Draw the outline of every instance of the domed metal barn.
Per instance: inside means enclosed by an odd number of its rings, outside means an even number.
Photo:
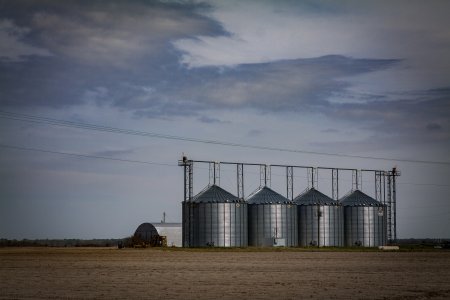
[[[344,246],[344,237],[343,226],[344,222],[343,209],[339,202],[334,200],[320,192],[314,188],[312,188],[296,197],[293,201],[297,204],[298,216],[298,224],[299,246]]]
[[[135,232],[133,236],[133,244],[144,244],[147,246],[162,246],[166,245],[171,246],[175,246],[179,247],[182,246],[182,223],[168,223],[164,222],[158,223],[150,223],[146,222],[139,225]]]
[[[187,246],[192,247],[206,247],[210,246],[221,247],[246,247],[248,244],[248,239],[247,232],[248,228],[247,219],[247,203],[242,199],[240,199],[216,185],[211,185],[195,196],[191,201],[183,202],[183,223],[186,224],[189,232],[188,237]]]
[[[387,229],[386,206],[360,191],[361,190],[356,190],[348,195],[343,197],[340,201],[344,208],[344,224],[345,246],[352,246],[375,247],[385,245],[387,241]]]
[[[298,245],[297,222],[297,209],[294,203],[266,186],[261,188],[247,199],[248,209],[248,242],[249,246],[285,246],[292,247]]]
[[[155,238],[159,236],[159,234],[157,230],[153,224],[149,223],[143,223],[139,225],[134,234],[134,237],[144,242],[148,243],[152,242]]]

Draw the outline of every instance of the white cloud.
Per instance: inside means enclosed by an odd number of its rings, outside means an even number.
[[[362,84],[372,92],[381,92],[385,87],[389,90],[404,90],[412,88],[427,88],[447,85],[450,74],[450,20],[448,16],[450,5],[449,1],[434,1],[430,4],[419,1],[375,1],[371,2],[349,1],[337,3],[326,1],[317,1],[313,10],[303,3],[291,2],[278,3],[254,1],[234,2],[212,1],[215,9],[207,15],[219,21],[229,34],[218,36],[200,35],[193,38],[182,38],[173,43],[183,54],[180,62],[190,67],[219,66],[233,66],[249,63],[261,63],[286,59],[309,58],[333,54],[359,58],[384,58],[405,59],[401,69],[384,71],[373,75],[369,74],[361,81],[356,79],[354,83]]]
[[[184,52],[182,62],[190,67],[211,66],[226,66],[247,63],[260,63],[284,59],[309,58],[332,54],[352,54],[354,50],[348,51],[348,44],[354,39],[357,32],[348,28],[350,24],[342,23],[340,18],[335,16],[322,16],[298,15],[287,12],[277,12],[275,7],[271,5],[260,5],[248,2],[244,2],[239,5],[218,6],[211,16],[223,25],[225,30],[230,34],[226,36],[198,36],[194,39],[181,39],[174,42],[175,47]]]
[[[14,62],[21,61],[25,60],[27,56],[50,56],[51,54],[48,50],[38,47],[32,45],[24,41],[24,37],[29,33],[30,29],[25,27],[20,27],[16,25],[10,20],[5,19],[0,21],[0,61],[7,61]]]

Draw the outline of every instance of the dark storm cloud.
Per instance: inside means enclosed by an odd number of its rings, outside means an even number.
[[[350,84],[340,79],[343,77],[372,72],[395,66],[398,60],[363,59],[356,59],[339,56],[328,56],[311,59],[286,60],[260,64],[246,64],[231,68],[219,68],[209,67],[190,69],[174,66],[166,72],[159,73],[159,80],[150,81],[148,86],[134,86],[135,92],[139,92],[140,96],[130,95],[116,99],[115,105],[136,110],[137,115],[153,116],[173,114],[178,115],[196,115],[203,110],[220,109],[250,109],[263,113],[304,112],[319,111],[332,105],[327,99],[337,93],[344,93]]]
[[[442,126],[440,124],[434,123],[429,123],[426,125],[426,129],[430,131],[437,131],[442,130]]]
[[[106,64],[125,67],[137,62],[142,58],[157,54],[173,39],[190,36],[194,34],[208,34],[220,32],[220,27],[210,20],[197,13],[206,10],[206,6],[184,3],[164,3],[157,1],[135,1],[131,2],[115,1],[92,1],[88,2],[72,1],[26,1],[3,3],[0,19],[15,23],[17,28],[23,28],[27,30],[26,37],[28,41],[50,50],[54,54],[77,62],[96,65]]]
[[[198,76],[198,81],[185,87],[181,92],[183,96],[217,107],[236,108],[252,108],[264,112],[307,111],[330,105],[327,99],[336,93],[344,92],[350,85],[341,78],[382,70],[396,65],[400,60],[388,59],[356,59],[335,55],[309,59],[301,59],[277,61],[269,63],[253,64],[243,64],[234,68],[224,69],[220,72],[211,72],[205,81],[204,76]],[[193,75],[198,71],[192,70]],[[196,80],[195,74],[192,79]]]
[[[4,20],[0,20],[0,62],[18,62],[24,60],[24,57],[31,56],[51,56],[52,54],[45,49],[40,48],[32,45],[25,40],[25,36],[27,36],[30,31],[30,28],[16,26],[13,22],[7,19],[2,19]]]
[[[46,105],[58,107],[80,103],[85,92],[101,86],[110,89],[122,82],[131,82],[142,86],[144,77],[148,82],[159,78],[159,73],[167,73],[168,64],[177,66],[177,56],[171,45],[173,39],[199,34],[210,34],[222,32],[220,26],[215,22],[199,14],[207,10],[208,6],[186,2],[168,3],[156,1],[135,1],[130,3],[121,1],[93,1],[89,2],[69,1],[3,1],[0,5],[0,44],[9,46],[0,47],[1,105]]]
[[[139,117],[199,116],[201,110],[225,108],[229,109],[250,108],[261,112],[314,111],[330,105],[327,99],[331,96],[345,92],[349,85],[342,77],[373,72],[394,66],[399,60],[367,59],[355,59],[338,55],[307,59],[286,60],[255,64],[244,64],[231,68],[210,67],[196,68],[186,68],[179,64],[181,53],[171,45],[176,39],[201,35],[227,35],[218,23],[200,14],[209,9],[206,5],[183,2],[170,3],[157,1],[111,2],[95,1],[87,3],[75,1],[62,2],[56,1],[22,1],[18,2],[3,2],[0,20],[6,20],[11,32],[9,38],[16,38],[20,43],[15,54],[7,61],[0,62],[0,75],[1,105],[18,107],[39,106],[61,107],[89,102],[112,105],[121,109],[133,111]]]
[[[248,130],[247,136],[250,137],[257,137],[262,135],[263,133],[263,131],[258,129],[253,129],[249,131]]]
[[[412,99],[406,99],[375,101],[360,103],[354,103],[334,104],[324,112],[331,117],[346,120],[351,120],[359,123],[363,126],[372,126],[369,124],[377,124],[376,129],[388,132],[392,130],[393,126],[406,130],[425,129],[428,123],[443,122],[447,123],[450,118],[450,100],[445,92],[441,95],[435,92],[425,95],[425,91],[419,92],[419,100],[415,97]]]
[[[321,130],[322,133],[337,133],[341,132],[337,129],[330,128],[328,129]]]
[[[203,123],[212,124],[216,123],[221,124],[228,123],[230,122],[224,121],[223,121],[219,119],[212,117],[206,116],[202,116],[197,119],[198,120]]]
[[[429,144],[434,148],[440,148],[445,149],[450,147],[450,99],[446,88],[440,89],[408,92],[409,99],[405,99],[405,96],[400,96],[400,99],[387,101],[388,100],[357,103],[333,104],[322,112],[331,119],[352,124],[353,129],[370,131],[369,136],[363,140],[353,141],[345,138],[338,142],[330,142],[326,141],[313,144],[322,147],[330,147],[344,151],[360,150],[359,151],[381,150],[388,145],[392,149],[401,149],[405,146],[419,148]]]
[[[166,68],[158,73],[158,78],[154,77],[152,81],[141,83],[149,85],[128,87],[122,86],[120,91],[115,92],[115,106],[136,110],[137,114],[149,116],[196,115],[201,111],[207,109],[234,109],[249,108],[263,113],[284,112],[304,112],[318,110],[330,106],[328,98],[333,95],[345,92],[350,85],[340,78],[372,72],[394,66],[399,60],[383,60],[355,59],[339,56],[328,56],[312,59],[300,59],[258,64],[247,64],[232,68],[218,68],[210,67],[191,69],[186,69],[177,65],[168,64]]]
[[[386,95],[351,91],[352,85],[346,78],[395,68],[403,61],[399,59],[361,59],[335,55],[304,59],[294,59],[239,65],[231,67],[208,67],[188,68],[180,63],[182,53],[172,46],[174,40],[201,35],[222,36],[228,35],[217,22],[204,16],[208,6],[189,2],[168,3],[155,1],[131,2],[73,2],[43,1],[38,4],[34,1],[3,2],[0,17],[8,33],[7,38],[15,41],[16,52],[5,51],[0,62],[0,105],[14,108],[37,106],[61,108],[86,103],[111,106],[134,113],[138,118],[155,118],[194,117],[202,123],[215,123],[227,121],[209,117],[205,111],[224,109],[248,109],[261,113],[295,113],[299,115],[313,113],[335,119],[356,122],[360,127],[388,132],[395,128],[406,133],[419,133],[430,132],[430,136],[445,133],[447,129],[449,88],[425,90],[406,95]],[[442,130],[431,129],[430,124],[437,124]],[[335,98],[349,103],[334,102]]]

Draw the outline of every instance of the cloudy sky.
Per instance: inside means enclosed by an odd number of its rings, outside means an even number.
[[[160,220],[165,210],[168,221],[180,222],[183,193],[182,169],[175,165],[183,153],[196,160],[235,161],[389,170],[396,165],[403,173],[398,179],[398,237],[450,237],[450,25],[448,1],[98,1],[24,1],[0,1],[0,238],[116,238],[130,235],[141,222]],[[146,136],[54,125],[48,118],[155,134]],[[294,150],[299,152],[275,151],[168,139],[160,137],[172,136]],[[194,183],[196,193],[208,184],[208,166],[196,165]],[[221,185],[235,193],[235,174],[232,168],[222,166]],[[246,195],[259,186],[259,170],[249,168],[246,172]],[[284,170],[272,168],[272,188],[285,194]],[[306,171],[295,170],[295,194],[307,187]],[[319,174],[319,189],[331,196],[330,175],[324,171]],[[362,191],[374,197],[373,175],[367,172],[363,177]],[[351,189],[351,174],[343,174],[339,188],[342,196]],[[300,151],[349,155],[350,157],[313,154]],[[98,158],[63,155],[55,152],[94,156]],[[377,157],[385,160],[356,157]]]

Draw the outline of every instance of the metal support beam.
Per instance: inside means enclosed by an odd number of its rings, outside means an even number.
[[[307,167],[307,175],[308,185],[308,189],[313,188],[317,188],[318,186],[318,168],[311,167]]]
[[[242,199],[245,197],[244,190],[244,165],[242,164],[236,164],[237,170],[237,197],[241,199]]]
[[[219,185],[220,185],[220,164],[219,162],[215,162],[214,165],[214,184]]]
[[[186,156],[182,156],[182,160],[178,161],[178,166],[183,166],[184,170],[184,199],[182,205],[183,209],[182,210],[183,217],[182,228],[182,247],[189,247],[192,243],[192,238],[193,238],[190,234],[193,225],[191,221],[192,217],[192,210],[191,203],[193,196],[193,160],[188,160]]]
[[[293,176],[294,173],[293,168],[292,166],[287,166],[286,169],[286,198],[293,200],[293,185],[294,181]]]
[[[392,202],[393,222],[393,234],[392,238],[394,243],[397,241],[397,226],[396,203],[396,177],[401,175],[400,171],[397,170],[396,167],[394,167],[391,172],[392,180]]]
[[[396,176],[395,167],[392,173],[392,206],[393,230],[392,234],[393,234],[392,238],[394,243],[396,243],[397,239],[396,212]]]
[[[306,173],[307,179],[307,187],[309,190],[312,186],[313,188],[313,171],[312,173],[313,168],[308,168],[310,167],[306,168],[307,175]]]
[[[382,176],[383,180],[382,179],[383,187],[383,192],[382,196],[383,204],[386,205],[386,172],[382,172]]]
[[[318,178],[319,170],[318,168],[314,168],[313,171],[313,187],[317,189],[319,188],[318,185]]]
[[[392,218],[392,176],[391,176],[388,171],[387,178],[387,199],[386,203],[387,207],[387,222],[388,226],[387,231],[387,237],[389,242],[392,243],[393,241],[393,237]]]
[[[266,170],[265,165],[260,165],[260,188],[266,185]]]
[[[381,177],[382,179],[381,172],[381,171],[375,171],[375,199],[380,202],[382,202],[382,184]]]
[[[362,172],[363,171],[354,169],[353,171],[352,169],[352,190],[361,190],[362,188]]]
[[[270,187],[271,185],[271,167],[272,166],[268,165],[263,164],[265,165],[260,165],[260,187],[266,186]]]
[[[332,169],[332,199],[337,200],[339,199],[339,169]]]
[[[386,172],[388,187],[387,201],[388,211],[388,219],[387,217],[388,224],[388,239],[390,243],[395,243],[397,239],[397,224],[396,220],[397,216],[396,211],[396,177],[401,175],[400,171],[398,171],[395,167],[390,171]]]
[[[362,180],[363,175],[362,177],[363,172],[360,170],[358,170],[357,177],[358,177],[359,189],[362,190],[363,188],[363,178]]]
[[[208,163],[209,171],[209,185],[215,184],[214,183],[214,177],[215,179],[214,172],[215,168],[214,164],[215,164],[214,162],[210,162]]]
[[[209,185],[213,184],[214,185],[220,185],[220,163],[218,162],[209,162]]]

